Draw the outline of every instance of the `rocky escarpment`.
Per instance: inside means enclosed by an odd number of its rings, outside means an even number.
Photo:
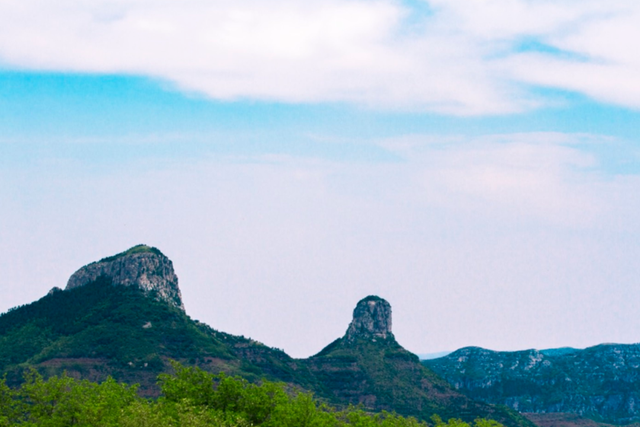
[[[172,261],[155,248],[144,245],[137,245],[124,252],[101,260],[82,267],[71,276],[67,283],[66,290],[76,288],[93,282],[102,277],[108,278],[113,285],[135,286],[156,297],[184,311],[184,306],[178,284],[178,279],[174,271]]]
[[[514,352],[497,352],[474,347],[461,349],[445,357],[422,362],[450,382],[454,387],[472,397],[491,403],[507,405],[521,412],[538,413],[573,413],[612,423],[626,423],[640,420],[640,344],[625,345],[619,344],[604,344],[583,350],[567,349],[560,351],[544,351],[530,350]]]
[[[512,410],[475,401],[458,392],[445,381],[421,364],[418,357],[405,349],[397,342],[392,332],[391,306],[387,301],[377,296],[368,296],[358,302],[353,312],[353,318],[344,336],[334,341],[317,354],[302,362],[314,377],[317,383],[315,391],[318,395],[331,401],[363,406],[368,409],[394,411],[402,415],[428,420],[436,413],[444,419],[459,418],[471,422],[477,418],[488,418],[496,420],[509,427],[532,427],[531,423]]]
[[[393,338],[392,329],[391,306],[386,300],[376,296],[369,296],[359,301],[353,312],[353,319],[349,326],[345,336],[346,342],[354,342],[357,338],[372,339],[382,339]]]

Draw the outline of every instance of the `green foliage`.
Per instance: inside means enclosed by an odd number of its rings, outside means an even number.
[[[222,373],[215,375],[194,367],[184,367],[174,362],[175,375],[161,374],[160,380],[163,397],[162,401],[169,405],[182,403],[197,407],[202,407],[226,414],[235,414],[253,425],[270,425],[267,421],[271,420],[277,412],[276,408],[289,407],[291,399],[281,384],[265,381],[260,385],[252,384],[241,378],[230,377]]]
[[[26,362],[31,365],[52,359],[75,358],[107,360],[112,366],[151,370],[154,377],[165,367],[160,358],[165,357],[187,360],[191,358],[214,357],[221,359],[232,359],[232,354],[228,345],[187,317],[184,313],[162,302],[146,297],[141,290],[134,287],[112,286],[107,278],[101,278],[92,284],[62,292],[55,292],[31,304],[11,311],[0,316],[0,371],[9,371],[13,367]]]
[[[445,423],[439,416],[435,415],[432,417],[433,425],[435,427],[502,427],[502,425],[496,421],[492,420],[480,419],[476,419],[472,425],[463,421],[459,419],[454,418],[450,419]]]
[[[101,384],[94,383],[84,380],[78,380],[64,375],[60,377],[53,377],[45,381],[41,376],[34,371],[30,371],[26,375],[25,381],[19,389],[12,390],[0,382],[0,425],[16,425],[54,427],[61,427],[74,425],[104,427],[118,426],[123,409],[138,399],[135,387],[117,383],[113,379],[109,379]]]
[[[217,371],[223,370],[253,380],[262,377],[285,380],[306,386],[310,380],[305,370],[291,368],[291,358],[281,351],[272,349],[249,339],[220,332],[190,318],[182,311],[149,297],[136,287],[112,286],[109,278],[101,277],[93,283],[66,291],[52,293],[35,302],[0,315],[0,373],[8,373],[7,380],[10,385],[18,385],[24,368],[35,367],[45,376],[58,375],[65,370],[90,380],[104,380],[109,374],[118,380],[141,384],[141,389],[157,394],[159,389],[154,382],[158,374],[167,370],[166,360],[173,359],[191,364],[210,365],[209,369]],[[240,346],[244,354],[255,352],[258,362],[254,363],[237,355],[236,346]]]
[[[229,420],[232,415],[234,422],[246,422],[250,425],[258,425],[268,427],[321,427],[325,426],[346,427],[425,427],[429,425],[410,417],[406,418],[393,413],[384,412],[377,414],[368,413],[359,408],[353,407],[338,411],[313,399],[311,394],[299,392],[288,393],[284,384],[265,381],[259,385],[250,383],[241,378],[230,377],[222,373],[217,375],[211,374],[195,367],[184,367],[174,362],[174,375],[160,375],[163,398],[159,401],[166,407],[182,408],[187,407],[206,409],[209,413],[217,414],[217,420]],[[458,420],[451,420],[446,424],[436,417],[438,427],[471,427],[471,425]],[[496,421],[476,420],[473,427],[502,427]],[[174,409],[176,415],[180,411]]]
[[[343,410],[337,410],[315,400],[310,394],[287,390],[285,384],[265,381],[260,384],[252,384],[243,379],[220,374],[215,375],[193,367],[186,367],[174,362],[175,374],[161,374],[159,381],[163,394],[159,400],[148,400],[136,395],[136,388],[117,382],[110,378],[100,384],[63,375],[45,380],[34,370],[28,372],[22,385],[15,390],[8,387],[4,379],[0,381],[0,426],[59,427],[75,426],[92,427],[203,427],[207,426],[226,427],[428,427],[429,424],[387,412],[372,414],[353,407]],[[458,420],[451,420],[446,424],[436,417],[434,427],[472,427],[468,424]],[[477,420],[473,427],[501,427],[493,421]]]
[[[9,388],[6,384],[6,380],[3,378],[0,382],[0,427],[2,427],[10,425],[10,420],[16,419],[16,410],[17,403],[15,399],[15,392]]]
[[[120,381],[140,384],[139,390],[146,396],[159,396],[162,386],[164,415],[169,414],[174,425],[183,417],[193,423],[215,422],[234,426],[244,422],[256,425],[370,425],[388,425],[394,422],[391,414],[370,418],[366,413],[329,411],[306,394],[291,394],[281,385],[265,382],[258,386],[251,383],[264,378],[281,381],[312,391],[327,402],[337,405],[359,404],[364,396],[371,396],[365,410],[393,410],[401,415],[426,420],[435,412],[446,418],[457,417],[469,422],[478,417],[492,417],[512,427],[531,426],[525,421],[514,421],[515,413],[471,402],[457,393],[445,382],[420,364],[416,357],[405,350],[394,340],[363,341],[347,345],[339,338],[316,356],[306,360],[294,360],[281,351],[270,348],[249,339],[222,333],[191,319],[182,311],[149,297],[135,287],[113,286],[108,278],[99,278],[96,282],[62,292],[55,292],[33,303],[0,315],[0,371],[7,374],[6,385],[20,386],[23,371],[34,366],[45,378],[58,375],[66,370],[71,376],[101,382],[110,376]],[[170,358],[201,367],[209,371],[241,376],[246,380],[176,367],[174,376],[163,376],[159,387],[155,381],[159,373],[167,372]],[[126,409],[149,425],[157,425],[157,412],[149,412],[145,402]]]

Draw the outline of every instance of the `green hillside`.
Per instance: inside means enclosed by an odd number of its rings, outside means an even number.
[[[360,339],[350,342],[343,338],[336,340],[316,355],[306,361],[318,379],[321,393],[336,400],[356,405],[360,404],[378,410],[394,411],[405,416],[412,416],[422,419],[430,419],[434,413],[445,419],[458,418],[470,422],[477,418],[490,418],[511,426],[532,426],[531,422],[514,411],[504,407],[498,407],[471,400],[453,389],[447,382],[422,365],[418,357],[404,349],[392,337],[385,339]]]
[[[285,364],[292,360],[282,352],[245,338],[222,333],[193,320],[176,308],[148,296],[135,287],[111,286],[109,279],[102,278],[94,283],[70,290],[54,292],[31,304],[13,309],[0,316],[0,371],[8,374],[9,381],[18,382],[25,367],[33,366],[46,375],[58,374],[65,370],[75,376],[92,380],[102,380],[110,375],[119,380],[141,384],[141,392],[153,395],[158,392],[155,382],[158,374],[167,370],[170,358],[203,367],[213,372],[224,371],[251,379],[262,377],[284,379],[291,376],[291,368]],[[259,354],[267,370],[235,355],[238,351]]]
[[[292,389],[306,390],[341,409],[353,404],[372,411],[394,411],[401,415],[428,420],[436,413],[444,419],[459,418],[471,423],[475,418],[493,418],[510,427],[524,427],[533,425],[513,411],[473,401],[459,393],[431,371],[420,364],[418,358],[401,347],[390,332],[387,339],[338,339],[317,355],[308,359],[293,359],[284,353],[247,338],[225,334],[189,318],[183,311],[134,286],[113,286],[109,278],[101,277],[94,282],[64,291],[54,291],[34,303],[13,309],[0,316],[0,372],[5,373],[8,385],[19,386],[26,370],[33,367],[46,378],[67,372],[71,377],[93,381],[104,381],[110,376],[119,381],[139,385],[140,395],[153,397],[161,394],[156,379],[159,374],[171,371],[171,360],[176,360],[186,365],[199,367],[208,372],[237,375],[251,382],[266,380],[282,381]]]

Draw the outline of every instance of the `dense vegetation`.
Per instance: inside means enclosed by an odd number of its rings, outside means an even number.
[[[84,357],[105,358],[124,365],[131,363],[147,365],[158,363],[157,351],[176,352],[188,355],[203,351],[223,357],[230,357],[222,346],[203,338],[196,329],[183,322],[181,313],[163,303],[144,297],[138,289],[131,287],[119,287],[116,293],[105,278],[90,285],[65,292],[54,292],[41,300],[19,310],[13,310],[0,317],[0,334],[2,341],[13,345],[0,345],[0,369],[19,361],[30,360],[36,363],[54,354],[58,357],[80,358]]]
[[[530,423],[514,411],[472,401],[459,393],[421,364],[416,356],[403,349],[395,340],[371,342],[367,340],[348,343],[341,338],[314,357],[307,359],[293,359],[280,350],[271,348],[250,339],[220,332],[191,319],[184,312],[152,297],[133,286],[114,286],[104,277],[93,283],[65,291],[54,292],[31,304],[14,309],[0,316],[0,376],[6,373],[6,384],[17,388],[23,380],[23,371],[34,368],[46,379],[67,372],[69,376],[100,383],[111,377],[116,381],[140,385],[136,393],[145,397],[158,397],[162,392],[156,381],[159,374],[171,371],[169,360],[177,360],[186,365],[196,366],[214,374],[224,372],[228,375],[239,376],[252,383],[263,380],[278,381],[312,392],[325,402],[342,409],[352,404],[374,411],[395,411],[404,416],[413,416],[424,421],[436,414],[448,419],[454,417],[470,422],[477,418],[490,418],[510,427],[532,427]]]
[[[437,427],[471,427],[466,423],[454,418],[445,423],[435,416],[431,424],[389,413],[371,414],[357,408],[338,410],[314,400],[310,394],[288,390],[284,384],[265,381],[258,385],[223,374],[215,375],[194,367],[184,367],[174,362],[175,373],[162,375],[158,378],[162,393],[160,399],[150,400],[139,397],[134,386],[118,383],[110,378],[101,383],[79,380],[65,375],[52,377],[45,381],[37,372],[31,370],[26,376],[26,381],[18,388],[13,389],[7,386],[5,380],[0,380],[0,427],[17,425],[51,427],[83,426],[92,427],[167,427],[171,426],[198,427],[202,426],[235,427],[261,426],[268,427],[416,427],[433,425]],[[496,421],[475,420],[474,427],[501,427]]]
[[[533,425],[530,421],[515,411],[504,406],[493,406],[482,402],[474,401],[456,391],[444,380],[421,364],[418,357],[403,348],[393,337],[383,339],[360,339],[350,342],[343,338],[336,340],[316,355],[306,360],[318,380],[319,386],[316,390],[321,396],[334,397],[336,401],[357,404],[361,403],[379,410],[387,410],[424,420],[430,419],[433,414],[438,414],[444,418],[460,418],[468,422],[478,418],[490,418],[512,427],[529,427]]]
[[[7,373],[9,384],[20,382],[24,368],[35,366],[45,376],[59,374],[66,370],[76,376],[100,382],[110,375],[121,381],[140,384],[146,394],[157,394],[159,390],[155,383],[156,376],[168,368],[167,359],[174,359],[203,366],[212,371],[225,371],[254,380],[264,376],[278,380],[287,375],[273,375],[264,372],[260,367],[239,359],[236,355],[235,345],[244,349],[261,349],[266,355],[263,359],[270,363],[270,371],[286,371],[287,367],[270,360],[277,356],[287,358],[285,354],[251,340],[216,331],[205,325],[194,321],[181,311],[162,302],[148,297],[136,287],[112,286],[107,278],[101,278],[96,282],[70,290],[54,292],[31,304],[13,309],[0,316],[0,373]]]

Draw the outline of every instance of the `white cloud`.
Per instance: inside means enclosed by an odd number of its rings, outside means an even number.
[[[635,40],[640,39],[640,3],[628,0],[603,2],[595,0],[580,1],[576,0],[551,1],[547,0],[526,1],[520,0],[434,0],[441,7],[444,25],[496,48],[504,42],[504,50],[500,58],[494,62],[512,81],[582,93],[597,100],[633,108],[640,108],[640,83],[636,77],[640,69],[640,55],[635,47]],[[519,52],[509,47],[533,40],[557,52]]]
[[[610,188],[616,186],[603,170],[599,158],[584,147],[606,144],[613,148],[616,141],[608,137],[584,134],[546,133],[534,133],[491,135],[476,138],[452,137],[443,140],[435,137],[417,135],[381,141],[381,145],[405,155],[414,174],[413,183],[428,203],[453,212],[471,212],[475,215],[509,223],[538,223],[571,228],[589,228],[609,214],[609,206],[617,203],[608,203]]]
[[[0,2],[0,60],[9,67],[43,70],[140,74],[167,80],[184,89],[199,92],[217,99],[258,99],[291,102],[348,102],[372,107],[438,111],[453,114],[485,114],[511,112],[532,108],[544,101],[526,94],[526,85],[532,84],[577,91],[598,99],[635,108],[640,107],[640,90],[635,76],[640,72],[640,58],[633,44],[639,37],[640,5],[632,0],[595,1],[501,0],[430,0],[433,13],[406,27],[411,9],[394,0],[342,0],[308,1],[289,0],[185,1],[110,0],[96,1],[68,0],[47,3],[36,0],[12,0]],[[518,53],[517,44],[528,37],[571,54],[565,58],[547,53]]]

